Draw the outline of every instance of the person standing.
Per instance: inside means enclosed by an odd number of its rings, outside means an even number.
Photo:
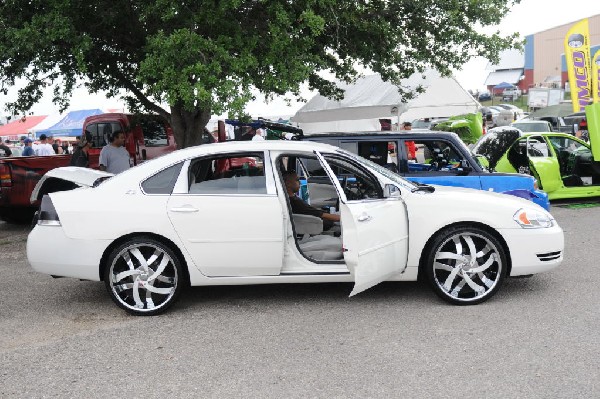
[[[47,143],[47,137],[45,134],[41,134],[39,138],[41,142],[37,145],[37,149],[35,151],[37,156],[46,156],[55,155],[54,149],[51,145]]]
[[[85,167],[89,167],[89,150],[92,145],[92,133],[86,132],[82,137],[82,138],[79,142],[79,144],[73,151],[70,162],[70,166]]]
[[[0,157],[8,157],[12,155],[12,152],[8,146],[0,141]]]
[[[117,174],[122,172],[130,168],[130,155],[124,146],[125,142],[125,133],[121,131],[117,130],[110,135],[110,143],[102,148],[100,155],[99,162],[100,164],[99,169],[110,173]]]
[[[415,160],[416,158],[416,146],[414,142],[415,141],[406,141],[405,143],[407,148],[408,158],[410,160]],[[412,129],[412,123],[407,121],[403,123],[403,130],[406,131],[411,131]]]
[[[33,156],[36,154],[35,153],[32,147],[32,140],[28,138],[27,138],[22,142],[24,142],[24,146],[22,154],[22,156]]]

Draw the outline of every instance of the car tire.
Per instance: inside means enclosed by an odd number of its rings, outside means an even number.
[[[148,237],[135,237],[117,246],[110,254],[104,269],[104,280],[106,288],[113,301],[121,308],[134,315],[147,316],[156,315],[165,311],[175,303],[185,285],[185,280],[181,260],[169,246],[158,240]]]
[[[431,242],[425,263],[427,278],[435,293],[444,300],[455,305],[474,305],[485,301],[493,296],[499,289],[507,273],[507,257],[503,246],[499,239],[487,231],[473,226],[463,226],[461,227],[452,227],[441,231]]]

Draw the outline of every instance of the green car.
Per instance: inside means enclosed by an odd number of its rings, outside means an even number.
[[[499,172],[515,172],[533,175],[537,180],[540,188],[549,194],[549,200],[600,196],[600,122],[600,103],[586,108],[590,137],[590,144],[569,134],[554,132],[524,132],[514,127],[503,127],[492,129],[484,136],[480,138],[472,150],[474,154],[488,164],[489,169]]]

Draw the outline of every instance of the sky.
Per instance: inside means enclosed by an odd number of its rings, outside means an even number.
[[[527,35],[545,30],[560,25],[574,22],[593,15],[600,14],[600,0],[580,0],[576,1],[556,0],[522,0],[519,4],[514,6],[498,26],[486,30],[486,34],[496,29],[505,34],[518,32],[523,38]],[[246,112],[254,117],[291,116],[302,106],[302,102],[292,101],[289,107],[282,98],[277,98],[267,104],[261,96],[257,94],[257,99],[247,105]],[[456,71],[454,75],[460,84],[467,90],[483,90],[485,80],[489,72],[486,68],[488,61],[479,57],[468,61],[461,70]],[[117,99],[108,99],[102,94],[88,94],[84,88],[78,88],[72,97],[70,109],[100,108],[105,110],[110,109],[123,109],[124,105]],[[51,103],[51,89],[47,89],[47,95],[30,111],[37,115],[57,113],[59,108]],[[0,95],[0,116],[5,114],[4,106],[6,102],[14,98],[15,91],[11,91],[7,96]],[[305,99],[310,99],[315,94],[306,89],[302,92]]]

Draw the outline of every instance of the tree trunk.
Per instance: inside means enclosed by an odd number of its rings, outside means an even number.
[[[203,133],[207,124],[210,119],[211,113],[209,109],[203,109],[197,108],[192,111],[186,110],[181,104],[177,104],[170,107],[171,111],[170,122],[178,149],[180,149],[202,144]]]

